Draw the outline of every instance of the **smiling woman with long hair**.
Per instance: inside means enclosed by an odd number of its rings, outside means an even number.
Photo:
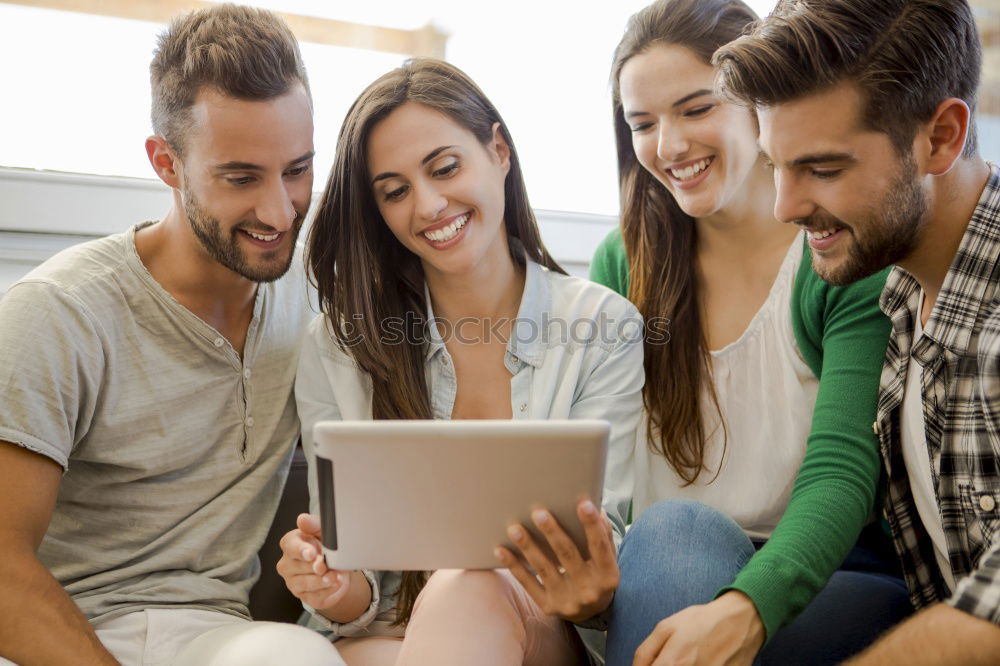
[[[758,149],[756,118],[749,109],[730,103],[715,90],[711,56],[757,18],[740,0],[659,0],[633,16],[615,53],[612,75],[622,223],[600,246],[592,266],[592,278],[631,298],[645,318],[669,318],[671,342],[645,345],[644,421],[636,448],[635,521],[618,554],[622,577],[610,616],[608,664],[637,664],[697,653],[696,663],[751,663],[759,649],[765,663],[839,663],[909,611],[905,585],[893,575],[879,522],[872,518],[880,465],[872,424],[889,323],[877,306],[885,272],[847,287],[830,287],[814,271],[810,252],[855,251],[848,231],[826,236],[835,225],[823,211],[803,211],[805,231],[774,220],[774,178]],[[834,166],[814,165],[797,176],[820,181],[838,177]]]
[[[313,322],[302,350],[296,392],[305,450],[312,463],[312,425],[329,419],[503,419],[598,418],[612,423],[607,476],[612,487],[627,487],[635,432],[641,410],[642,320],[627,299],[586,280],[566,275],[544,248],[527,197],[515,147],[498,112],[469,77],[454,67],[438,60],[416,59],[374,81],[353,104],[340,133],[335,162],[309,240],[309,262],[324,313]],[[574,664],[583,654],[579,638],[567,621],[591,615],[609,602],[617,577],[614,548],[607,523],[593,503],[582,501],[578,513],[592,543],[592,560],[547,562],[529,538],[512,539],[540,576],[536,579],[507,551],[501,552],[501,571],[418,573],[327,570],[321,554],[316,517],[300,516],[298,528],[285,536],[279,569],[292,592],[315,610],[315,618],[336,636],[338,649],[349,664]],[[594,323],[602,317],[616,325],[588,339],[559,337],[567,324]],[[590,603],[568,607],[559,596],[567,578],[596,592]],[[605,492],[603,504],[621,534],[628,494]],[[535,515],[542,532],[558,542],[561,532],[547,514]],[[315,466],[311,466],[310,489],[315,505]],[[349,499],[362,512],[365,498]],[[372,494],[392,492],[392,488],[371,488]],[[462,321],[461,336],[448,335]]]

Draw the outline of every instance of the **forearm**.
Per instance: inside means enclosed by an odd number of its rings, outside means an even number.
[[[919,666],[962,664],[966,666],[989,666],[997,664],[1000,657],[1000,627],[991,623],[942,603],[939,603],[917,614],[887,634],[868,650],[849,662],[850,666],[893,666],[900,664]]]
[[[331,609],[316,609],[320,614],[332,621],[338,623],[347,623],[352,622],[361,616],[372,603],[372,591],[367,579],[361,571],[356,570],[351,572],[350,586],[346,595]]]
[[[0,569],[0,641],[0,656],[19,664],[76,664],[92,666],[119,664],[101,644],[89,622],[59,583],[30,551],[13,552],[5,548],[1,554],[4,564]]]

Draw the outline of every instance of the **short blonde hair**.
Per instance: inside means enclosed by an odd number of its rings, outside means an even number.
[[[154,131],[165,138],[176,151],[183,152],[184,135],[190,123],[189,111],[199,91],[207,85],[227,96],[244,100],[268,100],[284,94],[298,81],[309,93],[308,81],[296,39],[285,22],[270,11],[228,4],[223,4],[192,12],[175,19],[160,37],[150,67],[152,98],[152,123]]]

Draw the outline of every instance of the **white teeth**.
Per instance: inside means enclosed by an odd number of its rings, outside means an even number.
[[[815,232],[809,231],[808,234],[811,239],[820,240],[828,237],[838,231],[837,229],[820,232]]]
[[[276,233],[271,235],[264,235],[245,230],[247,234],[256,239],[267,242],[273,241],[279,237],[280,233]]]
[[[458,218],[451,224],[444,228],[428,232],[424,232],[425,237],[436,242],[441,242],[449,240],[457,235],[458,231],[465,225],[471,215],[467,213]]]
[[[707,158],[698,162],[683,169],[678,170],[674,169],[669,169],[672,176],[677,179],[682,181],[686,181],[691,179],[708,167],[712,160],[712,158]]]

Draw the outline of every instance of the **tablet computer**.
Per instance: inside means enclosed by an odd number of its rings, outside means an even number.
[[[501,544],[511,547],[506,535],[507,526],[517,521],[530,530],[540,545],[548,547],[529,517],[533,508],[546,507],[586,556],[586,536],[576,513],[576,504],[587,497],[600,506],[610,425],[606,421],[588,420],[467,420],[387,421],[328,421],[316,424],[314,432],[324,553],[330,568],[387,570],[484,569],[500,567],[493,550]]]

